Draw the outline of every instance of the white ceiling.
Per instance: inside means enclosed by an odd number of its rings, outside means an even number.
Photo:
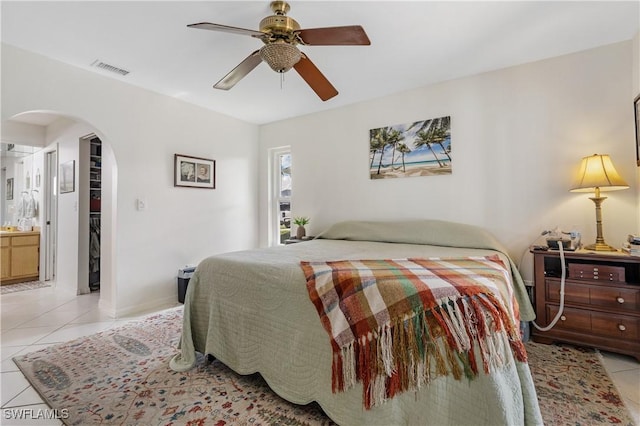
[[[496,2],[426,1],[293,1],[289,14],[304,28],[361,24],[371,40],[371,46],[299,46],[340,92],[338,96],[323,103],[293,69],[286,74],[281,88],[280,77],[265,64],[259,66],[228,92],[211,88],[215,83],[263,43],[248,36],[186,28],[187,24],[203,21],[257,30],[260,19],[271,14],[268,1],[44,1],[1,1],[1,36],[3,42],[106,76],[189,102],[250,122],[260,124],[349,104],[442,81],[587,49],[633,38],[640,26],[640,1],[500,1]],[[96,60],[129,70],[130,74],[124,77],[90,66]]]

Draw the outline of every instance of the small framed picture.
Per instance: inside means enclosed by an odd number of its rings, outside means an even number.
[[[70,160],[60,165],[60,179],[59,177],[60,185],[60,193],[69,193],[75,191],[75,160]]]
[[[635,98],[634,103],[635,125],[635,136],[636,152],[636,156],[637,166],[640,166],[640,94]]]
[[[14,187],[14,178],[8,178],[6,181],[6,200],[13,200],[14,196],[13,197]]]
[[[200,188],[215,189],[215,168],[216,164],[215,160],[178,154],[174,154],[174,186],[178,187],[193,187]]]

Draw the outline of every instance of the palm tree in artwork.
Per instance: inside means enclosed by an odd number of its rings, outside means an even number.
[[[426,146],[431,152],[438,163],[440,167],[444,167],[443,163],[442,163],[433,149],[431,145],[432,145],[431,136],[429,132],[425,131],[421,131],[416,134],[416,138],[414,141],[414,145],[418,148],[422,146]]]
[[[451,158],[447,149],[446,150],[443,143],[450,135],[450,116],[418,122],[413,123],[408,129],[419,126],[414,143],[415,147],[427,146],[438,163],[440,167],[444,167],[445,165],[438,157],[432,147],[433,143],[440,145],[444,154],[445,154],[451,163]]]
[[[390,127],[382,127],[384,128],[372,129],[370,132],[370,152],[373,152],[371,167],[373,166],[373,158],[378,151],[380,152],[380,156],[378,164],[377,174],[379,174],[383,165],[382,163],[386,147],[390,145],[394,147],[394,155],[395,153],[395,147],[399,141],[404,139],[403,133]]]
[[[385,149],[388,143],[388,136],[390,129],[389,127],[383,127],[385,128],[380,128],[378,134],[379,142],[381,146],[380,153],[380,157],[378,165],[377,174],[380,174]]]
[[[384,150],[384,145],[382,139],[382,129],[381,128],[377,129],[370,129],[370,150],[371,158],[370,169],[373,168],[373,164],[377,153]]]
[[[408,131],[413,128],[418,127],[418,129],[416,133],[420,131],[427,131],[431,129],[435,129],[438,128],[446,130],[447,134],[449,133],[450,129],[450,116],[444,116],[446,117],[435,118],[437,119],[426,120],[415,122],[406,130]]]
[[[431,143],[437,143],[442,148],[442,152],[446,155],[449,161],[451,162],[451,158],[448,150],[444,147],[443,143],[449,136],[449,132],[442,128],[437,128],[432,132],[431,139]]]
[[[405,154],[411,152],[411,149],[404,143],[399,143],[397,147],[397,151],[401,153],[402,157],[402,166],[403,172],[406,172],[405,163]]]
[[[400,143],[404,140],[405,136],[401,131],[395,129],[391,129],[388,134],[388,138],[387,143],[392,146],[393,149],[391,157],[391,164],[389,165],[393,170],[396,156],[396,152]]]

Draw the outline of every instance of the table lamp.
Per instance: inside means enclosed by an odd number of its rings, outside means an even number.
[[[584,247],[588,250],[601,251],[617,251],[617,249],[605,243],[602,231],[602,221],[601,204],[608,197],[601,197],[601,191],[610,191],[628,189],[628,185],[615,169],[609,155],[604,155],[594,154],[594,155],[583,158],[580,167],[579,172],[575,181],[570,190],[572,192],[595,192],[595,197],[589,197],[595,203],[596,213],[596,223],[597,235],[595,243]]]

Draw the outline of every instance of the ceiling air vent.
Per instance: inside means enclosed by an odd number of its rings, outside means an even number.
[[[95,60],[91,65],[92,66],[106,70],[115,73],[125,76],[130,73],[129,72],[129,71],[103,62],[99,60]]]

